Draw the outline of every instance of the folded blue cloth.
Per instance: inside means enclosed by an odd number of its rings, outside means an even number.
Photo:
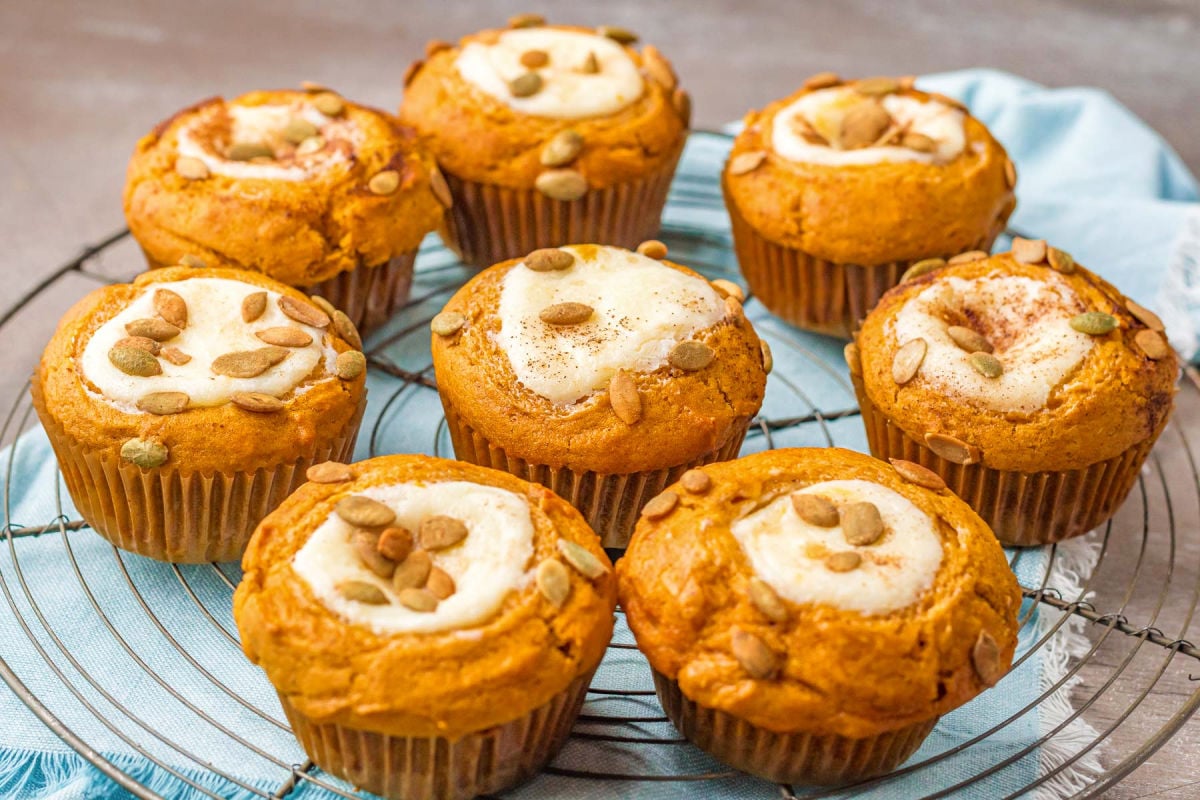
[[[26,537],[0,547],[0,658],[52,714],[113,766],[169,797],[255,797],[279,790],[305,755],[287,732],[270,684],[239,652],[228,599],[240,575],[236,565],[172,567],[115,551],[89,531]],[[1178,347],[1196,346],[1196,304],[1161,302],[1187,295],[1173,281],[1195,292],[1197,258],[1177,255],[1186,227],[1196,221],[1196,183],[1159,139],[1106,94],[1093,90],[1047,90],[1013,77],[989,71],[923,78],[922,85],[965,98],[1009,149],[1020,171],[1015,229],[1059,244],[1143,303],[1163,312]],[[911,764],[924,761],[984,735],[980,743],[854,797],[915,798],[978,777],[955,797],[992,798],[1019,790],[1071,754],[1070,734],[1089,733],[1074,723],[1044,745],[1033,744],[1071,712],[1063,695],[1038,704],[1043,688],[1056,682],[1079,637],[1066,625],[992,690],[944,718]],[[654,717],[660,714],[652,697],[591,694],[578,730],[608,738],[573,738],[550,771],[510,795],[516,797],[673,798],[690,791],[713,797],[767,798],[777,791],[763,781],[735,775],[701,783],[636,781],[602,782],[566,773],[613,772],[644,776],[725,772],[723,767],[686,744],[662,721],[606,723],[612,715]],[[746,309],[775,351],[776,363],[763,414],[776,419],[822,413],[817,420],[766,436],[759,430],[747,440],[747,452],[773,446],[836,444],[866,450],[860,421],[834,413],[854,408],[838,341],[795,332],[751,301]],[[99,798],[125,795],[36,718],[14,694],[0,686],[0,798]],[[665,219],[673,256],[712,275],[737,275],[715,178],[730,144],[722,136],[696,135],[685,153]],[[393,452],[451,453],[434,391],[375,372],[370,379],[370,403],[356,457]],[[0,455],[0,478],[9,528],[44,524],[60,513],[75,518],[43,434],[36,428]],[[414,371],[429,364],[425,320],[444,302],[453,260],[431,240],[421,253],[414,296],[420,298],[372,342],[415,328],[384,348],[385,357]],[[632,649],[612,649],[593,686],[646,692],[651,686],[646,662]],[[1091,551],[1083,541],[1061,549],[1059,561],[1071,567],[1050,580],[1067,594],[1075,587],[1068,573],[1086,574]],[[1092,752],[1040,791],[1043,797],[1059,797],[1100,768]],[[1054,628],[1045,608],[1027,607],[1021,638],[1022,655]],[[1041,583],[1047,554],[1030,549],[1010,556],[1024,585]],[[302,778],[295,795],[333,797],[333,793]],[[614,735],[668,743],[613,742]],[[345,785],[316,770],[315,777],[346,790]],[[617,642],[632,641],[619,619]],[[1017,720],[988,735],[994,726],[1015,715]]]

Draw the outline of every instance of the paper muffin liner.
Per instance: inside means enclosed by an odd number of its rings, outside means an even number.
[[[82,517],[96,532],[118,547],[153,559],[177,563],[193,563],[239,560],[257,524],[305,481],[307,468],[327,460],[350,461],[364,406],[362,402],[353,417],[334,439],[321,443],[294,461],[256,469],[252,472],[233,471],[208,474],[184,471],[170,461],[162,467],[147,470],[128,463],[113,451],[91,451],[80,444],[46,412],[38,380],[33,382],[34,405],[53,447],[69,494]]]
[[[657,235],[670,184],[681,152],[681,148],[660,169],[637,180],[621,183],[602,189],[591,189],[580,199],[573,201],[552,200],[533,188],[511,189],[462,179],[446,171],[445,176],[454,201],[439,232],[447,245],[459,254],[464,263],[485,267],[509,259],[522,257],[539,248],[585,243],[612,245],[633,249],[640,243]]]
[[[661,469],[620,474],[579,471],[537,463],[516,456],[493,444],[460,417],[449,401],[443,395],[442,402],[456,457],[463,461],[508,472],[525,480],[545,486],[573,505],[598,535],[605,548],[625,548],[634,530],[642,507],[688,470],[713,462],[731,460],[737,457],[750,423],[749,417],[742,421],[726,444],[686,463]]]
[[[281,693],[279,699],[294,733],[311,760],[322,769],[372,793],[395,800],[464,800],[510,788],[532,777],[554,757],[566,741],[583,703],[594,669],[574,681],[550,701],[515,720],[453,740],[439,737],[400,737],[334,724],[318,724],[298,711]]]
[[[923,465],[942,477],[950,490],[971,506],[992,529],[1001,543],[1010,546],[1039,546],[1082,535],[1104,523],[1114,515],[1135,484],[1143,464],[1166,422],[1151,436],[1114,457],[1077,470],[1026,472],[993,469],[980,463],[964,465],[942,458],[923,443],[912,438],[874,405],[866,393],[860,377],[852,375],[871,453],[879,459],[899,458]]]
[[[893,771],[915,752],[935,726],[937,717],[872,737],[855,739],[834,735],[818,735],[803,733],[779,733],[756,726],[729,713],[700,705],[685,696],[676,682],[654,670],[653,675],[658,698],[665,712],[677,729],[696,746],[723,762],[742,771],[779,783],[810,785],[836,785],[866,779]]]
[[[778,244],[763,237],[746,221],[726,193],[726,205],[731,219],[734,247],[740,269],[751,291],[770,312],[790,324],[807,330],[848,339],[859,323],[888,290],[898,284],[905,271],[922,258],[869,266],[839,263],[818,258],[802,250]],[[988,251],[1002,228],[1002,223],[966,250],[976,249]]]

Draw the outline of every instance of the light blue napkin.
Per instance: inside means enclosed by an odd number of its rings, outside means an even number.
[[[305,755],[287,732],[270,685],[240,654],[228,599],[240,573],[235,565],[171,567],[115,551],[88,530],[0,541],[0,657],[51,714],[114,766],[169,797],[253,797],[279,790]],[[1047,91],[1005,74],[973,72],[926,78],[923,85],[966,98],[1009,149],[1020,171],[1016,229],[1053,240],[1145,304],[1170,313],[1158,300],[1171,280],[1167,267],[1196,198],[1195,183],[1161,141],[1107,95],[1091,90]],[[910,764],[933,763],[855,796],[904,799],[944,790],[1012,760],[955,797],[993,798],[1027,786],[1064,750],[1033,744],[1063,717],[1033,702],[1056,675],[1042,648],[1024,660],[998,687],[944,718]],[[724,773],[724,767],[683,743],[664,721],[605,723],[604,716],[660,717],[654,697],[593,693],[577,732],[550,771],[510,795],[519,798],[671,798],[694,792],[710,797],[763,798],[778,796],[773,785],[738,775],[696,783],[644,781],[599,782],[570,773],[616,772],[631,776]],[[766,419],[807,418],[807,423],[749,437],[745,452],[776,446],[835,444],[865,450],[864,436],[854,408],[838,341],[792,331],[751,301],[746,310],[773,348],[777,363],[762,413]],[[104,798],[124,795],[32,714],[14,694],[0,686],[0,798]],[[688,146],[665,218],[665,237],[675,258],[713,276],[736,276],[715,177],[729,145],[722,136],[696,135]],[[451,453],[435,392],[375,371],[357,457],[393,452]],[[391,363],[419,373],[429,364],[426,321],[448,297],[449,284],[466,275],[432,239],[419,257],[414,304],[371,340]],[[44,524],[58,515],[56,474],[45,436],[36,428],[0,456],[0,487],[6,499],[3,522],[12,528]],[[611,649],[593,687],[646,692],[651,686],[645,661],[632,649]],[[1009,555],[1024,585],[1039,584],[1048,559],[1038,550]],[[1044,609],[1029,607],[1021,638],[1022,655],[1054,625]],[[1034,706],[983,740],[946,759],[938,756],[980,736],[1027,706]],[[1179,307],[1176,343],[1196,342],[1186,306]],[[295,796],[332,797],[333,793],[301,777]],[[1082,778],[1099,768],[1089,753],[1068,777]],[[1195,258],[1179,279],[1196,286]],[[312,778],[347,790],[343,784],[317,770]],[[78,518],[62,490],[63,518]],[[616,641],[632,641],[620,617]],[[614,736],[654,741],[615,742]]]

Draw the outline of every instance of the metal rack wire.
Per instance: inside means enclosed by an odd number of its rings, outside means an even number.
[[[321,772],[293,749],[271,747],[289,733],[279,709],[256,688],[225,676],[231,659],[241,659],[237,635],[229,619],[229,601],[239,576],[234,564],[188,567],[152,563],[102,544],[64,511],[58,494],[54,518],[31,523],[13,518],[14,468],[28,439],[18,437],[35,423],[26,391],[14,398],[0,428],[0,446],[12,447],[4,482],[3,544],[0,548],[0,614],[11,614],[35,659],[36,673],[10,665],[5,645],[0,644],[0,678],[52,732],[129,793],[139,797],[159,797],[144,775],[113,759],[96,743],[115,742],[140,756],[156,772],[211,798],[236,790],[248,796],[281,798],[307,789],[342,797],[358,797],[349,786]],[[937,799],[1012,768],[1078,716],[1110,719],[1093,739],[1047,773],[1005,796],[1015,798],[1037,789],[1095,749],[1108,746],[1105,774],[1078,796],[1100,797],[1168,740],[1200,706],[1200,688],[1164,697],[1156,691],[1166,676],[1200,672],[1200,649],[1186,638],[1200,602],[1200,581],[1181,583],[1178,574],[1196,572],[1180,555],[1199,538],[1200,475],[1186,426],[1170,426],[1122,513],[1101,531],[1098,565],[1071,597],[1051,584],[1059,549],[1052,546],[1041,579],[1026,587],[1025,622],[1039,609],[1062,613],[1020,658],[1029,659],[1076,617],[1088,623],[1089,652],[1034,701],[974,738],[854,788],[865,791],[917,773],[935,773],[951,759],[1004,734],[1069,682],[1082,677],[1073,714],[1054,730],[1020,742],[1010,754],[926,795]],[[428,320],[469,274],[446,249],[430,241],[421,251],[413,299],[395,321],[369,341],[368,359],[378,381],[371,401],[378,410],[363,432],[372,456],[382,451],[385,434],[400,420],[431,435],[419,448],[435,454],[450,455],[428,353]],[[748,300],[746,310],[778,355],[773,392],[748,437],[748,449],[772,448],[784,440],[832,445],[844,443],[858,413],[848,381],[829,341],[797,333]],[[699,756],[666,761],[642,759],[639,754],[692,750],[663,716],[648,679],[636,686],[605,684],[603,667],[568,746],[624,747],[629,759],[587,770],[552,764],[546,772],[563,780],[717,785],[735,773]],[[82,652],[39,588],[47,567],[80,599],[73,625],[92,626],[101,647],[128,661],[131,679],[172,701],[174,720],[132,703],[90,652]],[[672,222],[669,214],[662,234],[674,257],[711,277],[735,277],[724,236],[707,228]],[[125,259],[123,276],[104,256],[128,244],[124,231],[88,248],[24,297],[18,309],[72,272],[103,283],[126,278],[139,269],[136,258]],[[720,210],[721,200],[712,177],[682,171],[672,189],[671,209]],[[215,763],[206,745],[210,740],[237,750],[275,776],[271,781],[245,779],[227,765]],[[206,642],[197,648],[194,628],[185,630],[159,612],[157,599],[165,592],[187,597]],[[606,658],[637,664],[640,656],[621,625]],[[841,789],[803,793],[763,783],[763,797],[831,797]],[[145,623],[133,629],[113,611],[115,603],[134,608]],[[789,362],[809,365],[804,385],[785,367]],[[149,644],[170,654],[170,666],[147,652]],[[198,775],[219,778],[221,791]],[[13,314],[0,315],[0,333]],[[1193,390],[1182,401],[1200,403]]]

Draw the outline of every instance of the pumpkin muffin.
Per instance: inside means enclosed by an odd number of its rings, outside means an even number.
[[[548,490],[500,472],[458,462],[400,454],[348,465],[327,463],[258,527],[243,560],[244,577],[233,598],[233,612],[247,657],[262,667],[275,687],[295,734],[315,764],[373,793],[398,800],[457,799],[501,791],[533,775],[552,758],[567,737],[612,633],[617,581],[595,535],[571,506]]]
[[[625,556],[618,563],[620,599],[637,642],[652,666],[658,697],[675,726],[696,745],[738,769],[782,783],[833,784],[860,780],[891,771],[913,754],[939,718],[997,682],[1009,668],[1016,645],[1021,592],[1000,547],[986,525],[933,474],[907,461],[891,465],[851,451],[829,448],[769,451],[691,471],[646,508]]]
[[[1146,457],[1171,414],[1178,364],[1158,317],[1045,241],[1017,239],[1011,253],[951,262],[908,280],[888,293],[866,319],[847,355],[873,455],[917,461],[937,473],[988,522],[1003,543],[1036,546],[1083,534],[1108,520],[1127,496]]]
[[[669,186],[685,140],[690,118],[690,98],[678,85],[672,67],[653,45],[635,51],[636,35],[615,27],[588,28],[546,25],[540,16],[524,15],[513,19],[509,30],[490,30],[463,38],[457,46],[435,41],[428,44],[426,59],[409,66],[400,118],[418,131],[445,175],[454,201],[441,236],[468,263],[484,267],[541,248],[591,241],[630,247],[656,234]]]
[[[129,165],[124,200],[127,222],[153,268],[182,263],[252,269],[325,299],[365,330],[378,326],[408,299],[416,250],[424,236],[440,224],[449,197],[432,161],[418,149],[414,134],[383,112],[350,103],[331,91],[315,87],[309,91],[257,91],[230,101],[214,97],[176,113],[139,141]]]
[[[226,268],[200,269],[177,267],[146,272],[130,284],[108,285],[87,295],[65,315],[48,345],[32,381],[33,403],[55,452],[69,493],[85,521],[114,545],[148,557],[175,562],[227,561],[239,558],[256,524],[300,484],[309,465],[351,457],[365,400],[365,363],[358,334],[343,313],[328,315],[299,292],[258,273]]]
[[[736,457],[751,419],[762,405],[769,355],[742,311],[739,288],[725,281],[710,283],[694,271],[665,260],[666,247],[650,241],[637,252],[593,244],[541,250],[487,269],[459,290],[432,322],[432,350],[438,388],[457,458],[507,471],[550,488],[576,506],[608,547],[625,547],[642,505],[691,466]]]
[[[753,293],[770,311],[792,325],[845,338],[888,288],[916,261],[974,250],[989,250],[1015,206],[1015,171],[1000,143],[957,100],[913,89],[911,79],[875,78],[846,82],[827,72],[809,79],[798,93],[748,114],[724,169],[722,183],[740,267]]]

